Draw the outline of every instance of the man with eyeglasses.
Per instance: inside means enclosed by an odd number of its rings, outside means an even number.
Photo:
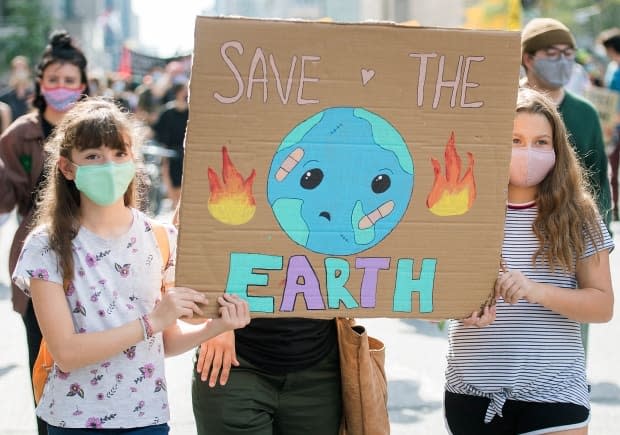
[[[555,101],[567,127],[571,142],[582,164],[586,168],[590,185],[595,196],[599,211],[609,230],[611,201],[608,174],[608,163],[600,121],[597,111],[590,103],[565,89],[565,85],[569,82],[575,61],[575,39],[567,27],[557,20],[550,18],[534,18],[523,28],[521,41],[522,61],[526,76],[520,85],[532,87],[545,93]]]
[[[611,208],[610,186],[608,175],[608,159],[606,153],[601,125],[598,113],[592,104],[563,88],[570,79],[575,60],[576,42],[569,29],[560,21],[550,18],[534,18],[524,27],[521,35],[522,63],[526,76],[521,82],[521,86],[529,86],[545,93],[555,101],[561,114],[569,134],[571,143],[587,174],[589,183],[595,198],[600,213],[608,228],[610,228]],[[588,324],[583,324],[581,329],[584,351],[587,352]]]

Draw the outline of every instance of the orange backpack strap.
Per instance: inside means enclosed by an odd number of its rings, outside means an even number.
[[[48,349],[45,339],[42,339],[37,357],[32,369],[32,380],[35,403],[38,405],[42,395],[48,376],[52,369],[54,364],[54,361]]]
[[[35,403],[35,405],[38,405],[50,372],[52,371],[54,364],[54,360],[48,348],[45,338],[42,337],[39,349],[32,371],[32,380]],[[70,282],[66,278],[63,282],[63,288],[66,292]]]
[[[158,246],[160,250],[163,261],[164,268],[168,263],[170,255],[170,248],[169,241],[166,228],[161,224],[155,221],[151,221],[151,226],[153,230]]]
[[[152,230],[161,253],[164,268],[166,268],[169,262],[170,258],[170,246],[166,228],[158,222],[152,220],[150,221]],[[162,282],[162,292],[165,292],[168,283]]]

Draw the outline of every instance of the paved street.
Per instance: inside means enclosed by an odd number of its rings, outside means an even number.
[[[443,376],[447,346],[446,333],[438,331],[437,325],[422,321],[402,319],[361,319],[359,323],[364,324],[371,334],[381,338],[387,345],[387,371],[389,379],[389,406],[393,435],[418,434],[445,434],[442,409]],[[27,362],[25,334],[21,319],[12,310],[6,269],[7,253],[15,224],[13,220],[0,228],[0,326],[3,332],[0,336],[0,392],[2,396],[0,410],[0,435],[17,434],[36,435],[34,415],[27,372]],[[589,432],[594,435],[614,435],[619,433],[620,418],[620,301],[615,304],[615,317],[609,324],[590,326],[590,349],[588,357],[588,371],[592,387],[592,418]],[[172,415],[171,435],[183,435],[195,433],[191,407],[190,383],[191,375],[191,351],[183,355],[167,359],[167,373]],[[620,255],[617,251],[611,256],[615,293],[620,295]],[[615,223],[616,245],[620,247],[620,225]]]

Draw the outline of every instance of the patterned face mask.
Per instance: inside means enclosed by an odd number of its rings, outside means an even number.
[[[79,100],[84,89],[80,88],[72,89],[63,87],[49,88],[42,87],[41,92],[48,106],[57,111],[58,112],[65,112],[69,110],[73,104]]]
[[[555,162],[555,152],[552,150],[542,150],[529,148],[513,148],[510,166],[510,184],[520,187],[530,187],[538,185],[544,179],[554,166]]]

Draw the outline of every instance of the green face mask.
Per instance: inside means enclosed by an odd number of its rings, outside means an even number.
[[[91,200],[95,203],[101,206],[105,206],[113,204],[126,192],[127,188],[135,176],[135,165],[133,161],[129,161],[124,163],[118,164],[111,162],[103,164],[87,165],[81,166],[74,164],[77,168],[75,183],[78,190],[83,193]]]

